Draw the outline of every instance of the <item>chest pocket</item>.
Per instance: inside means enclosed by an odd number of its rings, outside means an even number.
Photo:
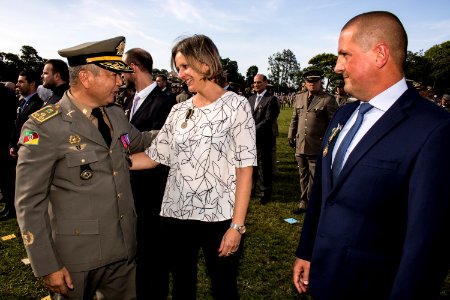
[[[79,152],[74,152],[65,154],[68,170],[68,178],[70,178],[70,181],[76,185],[86,185],[91,184],[95,176],[95,172],[90,179],[82,179],[80,176],[81,172],[86,168],[82,167],[98,161],[97,155],[95,151],[81,151]]]

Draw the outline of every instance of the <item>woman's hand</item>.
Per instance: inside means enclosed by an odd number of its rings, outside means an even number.
[[[241,239],[241,234],[236,230],[232,228],[229,228],[225,233],[222,239],[222,241],[220,247],[218,251],[219,253],[219,257],[226,257],[231,255],[238,251]]]

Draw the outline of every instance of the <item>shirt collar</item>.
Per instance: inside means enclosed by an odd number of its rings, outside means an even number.
[[[156,86],[157,84],[158,83],[154,82],[153,83],[143,89],[136,94],[142,99],[142,100],[146,98],[153,90]]]
[[[402,78],[402,79],[381,93],[369,100],[371,105],[380,110],[384,111],[384,112],[388,110],[394,103],[393,99],[397,100],[408,88],[406,82],[405,78]]]
[[[261,96],[262,97],[263,97],[267,90],[264,90],[263,92],[259,94],[257,92],[257,97]]]
[[[37,92],[35,92],[31,94],[25,97],[24,96],[24,101],[27,102],[28,102],[29,99],[34,96]]]

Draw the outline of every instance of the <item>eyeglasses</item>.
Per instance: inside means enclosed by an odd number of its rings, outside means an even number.
[[[261,81],[254,81],[254,84],[260,84],[264,82]]]

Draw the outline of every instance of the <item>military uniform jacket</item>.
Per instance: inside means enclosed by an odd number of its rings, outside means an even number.
[[[114,105],[105,109],[113,129],[112,142],[109,149],[98,130],[86,116],[70,101],[67,92],[57,105],[45,107],[33,114],[23,127],[19,141],[20,147],[17,167],[16,198],[17,216],[25,246],[35,275],[39,277],[55,272],[65,266],[70,271],[84,271],[96,268],[124,259],[133,260],[136,250],[136,238],[135,234],[136,214],[130,184],[127,152],[142,151],[151,141],[147,134],[142,134],[127,121],[121,108]],[[83,179],[80,173],[88,167],[91,171],[92,177]]]
[[[296,95],[293,110],[291,121],[288,133],[288,139],[296,139],[296,147],[295,154],[298,155],[302,154],[309,155],[317,155],[319,152],[324,134],[331,119],[338,107],[335,98],[331,95],[322,91],[321,91],[316,95],[315,95],[309,107],[307,104],[308,92],[304,92]]]

